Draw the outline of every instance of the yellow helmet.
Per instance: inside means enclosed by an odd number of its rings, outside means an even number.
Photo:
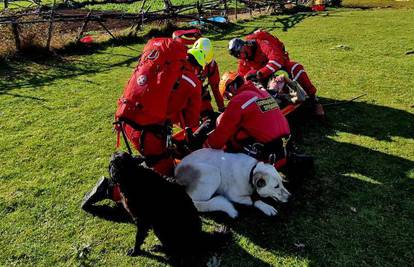
[[[206,63],[208,64],[213,60],[214,56],[213,46],[212,45],[210,39],[206,38],[200,38],[194,43],[193,48],[196,49],[201,49],[204,51],[206,58]]]
[[[285,71],[283,70],[279,70],[275,72],[274,75],[274,76],[278,76],[283,75],[287,78],[289,78],[289,74]]]
[[[200,49],[192,48],[188,50],[187,53],[192,55],[199,65],[203,68],[206,66],[206,59],[205,55],[204,50]]]

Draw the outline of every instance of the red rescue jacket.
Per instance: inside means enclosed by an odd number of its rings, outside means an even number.
[[[219,86],[220,78],[219,70],[217,62],[214,60],[211,62],[205,67],[200,76],[200,80],[203,82],[207,79],[212,91],[217,104],[218,109],[224,109],[224,101],[222,96],[219,90]]]
[[[229,140],[234,145],[250,137],[259,142],[266,143],[290,134],[290,129],[287,121],[281,112],[275,100],[265,91],[259,89],[251,82],[247,82],[240,88],[235,96],[231,99],[216,129],[207,137],[206,146],[217,149],[222,149]]]
[[[246,37],[246,40],[254,40],[256,43],[256,49],[254,52],[253,59],[249,59],[239,60],[238,74],[244,76],[251,70],[256,70],[260,72],[263,78],[268,78],[272,74],[284,66],[289,60],[288,54],[285,50],[284,44],[280,40],[269,33],[261,30],[258,30],[251,34]]]
[[[178,87],[174,88],[171,93],[168,102],[168,108],[167,117],[174,123],[179,123],[183,122],[185,124],[184,127],[197,127],[199,124],[201,101],[201,81],[197,77],[194,72],[191,68],[185,68],[182,73],[179,82]],[[184,121],[181,121],[181,113],[183,116]]]

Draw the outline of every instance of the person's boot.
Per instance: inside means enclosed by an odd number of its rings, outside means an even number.
[[[91,191],[90,191],[85,195],[81,204],[81,208],[85,210],[86,210],[91,207],[95,203],[105,199],[110,199],[111,197],[111,193],[113,186],[111,186],[111,183],[109,179],[102,176],[98,181]]]

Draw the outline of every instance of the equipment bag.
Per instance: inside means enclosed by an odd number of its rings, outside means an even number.
[[[144,126],[154,124],[162,124],[166,118],[169,95],[174,85],[181,76],[181,70],[186,59],[187,53],[187,48],[183,45],[170,38],[154,38],[149,41],[144,48],[138,64],[133,73],[125,88],[122,96],[118,101],[118,107],[115,116],[116,121],[131,121],[138,125]]]

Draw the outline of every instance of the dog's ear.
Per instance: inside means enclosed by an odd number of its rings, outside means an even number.
[[[254,184],[256,188],[260,188],[265,187],[267,183],[262,173],[258,172],[256,172],[253,176],[253,184]]]
[[[266,176],[267,175],[266,168],[267,168],[264,162],[258,162],[256,166],[255,171],[253,177],[254,177],[253,180],[254,185],[258,188],[262,188],[266,186],[267,185]]]
[[[112,154],[109,165],[109,174],[113,182],[118,183],[120,183],[120,179],[124,178],[125,174],[130,168],[130,167],[133,163],[133,159],[131,155],[125,152],[119,151],[117,151]]]
[[[260,178],[256,180],[256,184],[255,182],[257,188],[261,188],[265,186],[266,186],[266,182],[265,179],[261,178]]]

